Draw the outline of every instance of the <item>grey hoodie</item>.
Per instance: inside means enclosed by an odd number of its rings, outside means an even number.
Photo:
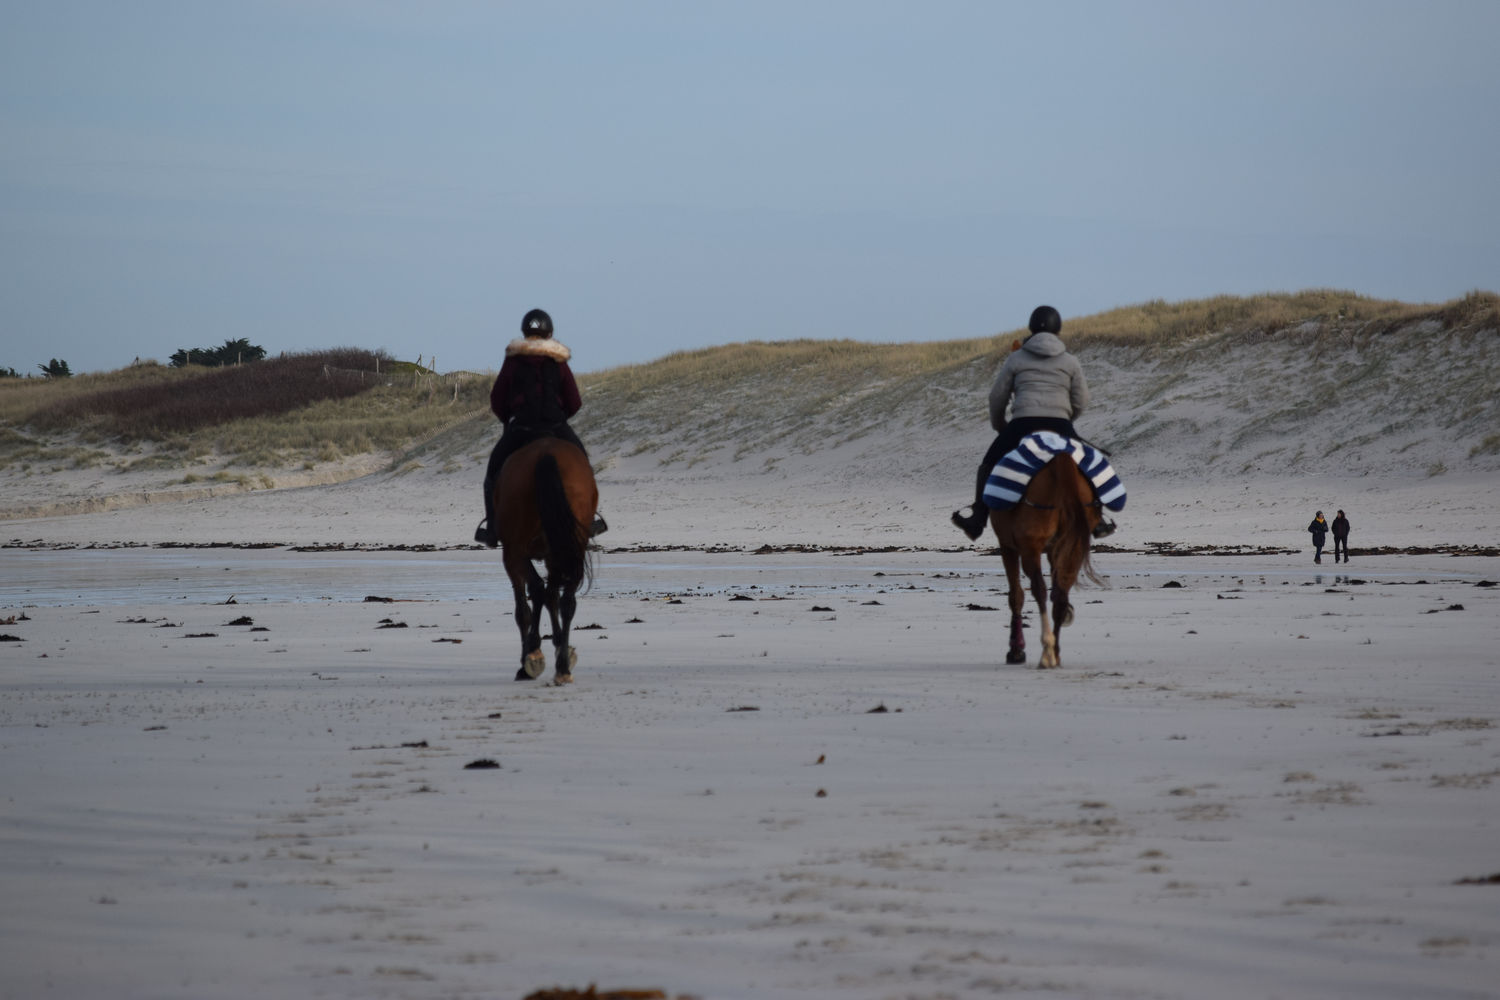
[[[1012,352],[1003,365],[990,391],[989,410],[991,426],[998,431],[1005,426],[1007,405],[1011,408],[1011,419],[1023,417],[1051,417],[1076,420],[1088,404],[1089,396],[1081,365],[1067,350],[1060,338],[1052,333],[1040,332],[1031,335],[1018,350]]]

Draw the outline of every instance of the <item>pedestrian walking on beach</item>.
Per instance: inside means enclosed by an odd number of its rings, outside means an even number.
[[[1342,510],[1338,510],[1336,516],[1331,525],[1331,529],[1334,541],[1335,563],[1339,562],[1341,552],[1343,557],[1343,561],[1346,565],[1349,560],[1347,541],[1350,528],[1350,524]]]
[[[1308,527],[1315,550],[1315,563],[1321,564],[1321,553],[1325,545],[1325,541],[1329,526],[1325,519],[1322,511],[1317,511],[1314,519]]]
[[[990,425],[998,432],[979,467],[973,503],[967,515],[961,510],[953,512],[952,521],[972,540],[978,540],[988,522],[989,510],[983,498],[985,485],[995,464],[1028,434],[1049,430],[1072,440],[1079,437],[1072,424],[1088,405],[1089,395],[1082,367],[1060,339],[1061,317],[1055,308],[1045,305],[1037,307],[1029,317],[1029,336],[1011,351],[988,394]],[[1115,524],[1103,518],[1093,532],[1095,538],[1104,538],[1115,530]]]

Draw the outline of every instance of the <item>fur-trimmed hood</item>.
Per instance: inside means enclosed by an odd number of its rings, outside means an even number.
[[[553,339],[535,338],[518,338],[508,344],[505,351],[505,357],[523,356],[544,357],[559,362],[566,362],[570,360],[571,352],[565,345]]]

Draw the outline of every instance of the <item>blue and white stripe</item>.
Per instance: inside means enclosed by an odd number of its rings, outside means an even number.
[[[991,509],[1010,509],[1020,502],[1033,476],[1056,455],[1069,454],[1093,486],[1096,496],[1111,511],[1124,510],[1126,492],[1107,459],[1101,452],[1091,446],[1050,431],[1040,431],[1024,437],[1015,449],[1005,454],[992,470],[984,490],[984,501]]]

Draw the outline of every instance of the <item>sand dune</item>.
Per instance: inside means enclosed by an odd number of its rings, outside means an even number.
[[[1340,405],[1350,421],[1246,462],[1291,433],[1276,419],[1230,434],[1236,389],[1208,364],[1131,410],[1155,375],[1096,362],[1101,401],[1088,433],[1113,442],[1130,497],[1119,532],[1095,558],[1111,586],[1077,591],[1058,672],[1026,666],[1004,667],[1005,594],[998,561],[946,524],[987,436],[981,420],[923,423],[897,407],[858,435],[811,448],[793,434],[746,455],[701,438],[693,455],[640,446],[655,430],[590,428],[610,530],[578,615],[576,685],[511,682],[519,649],[496,555],[470,546],[487,426],[348,481],[0,521],[0,895],[0,997],[522,997],[545,986],[631,988],[707,998],[929,998],[1027,993],[1084,997],[1477,997],[1494,995],[1500,924],[1495,846],[1500,780],[1500,561],[1500,473],[1474,436],[1444,439],[1431,412],[1387,435],[1375,396]],[[109,490],[97,469],[4,479],[5,507]],[[1314,509],[1338,507],[1353,521],[1354,563],[1312,565],[1305,527]],[[1358,440],[1363,468],[1306,444],[1336,432]],[[1288,354],[1265,378],[1293,379]],[[1219,555],[1161,555],[1198,546]]]

